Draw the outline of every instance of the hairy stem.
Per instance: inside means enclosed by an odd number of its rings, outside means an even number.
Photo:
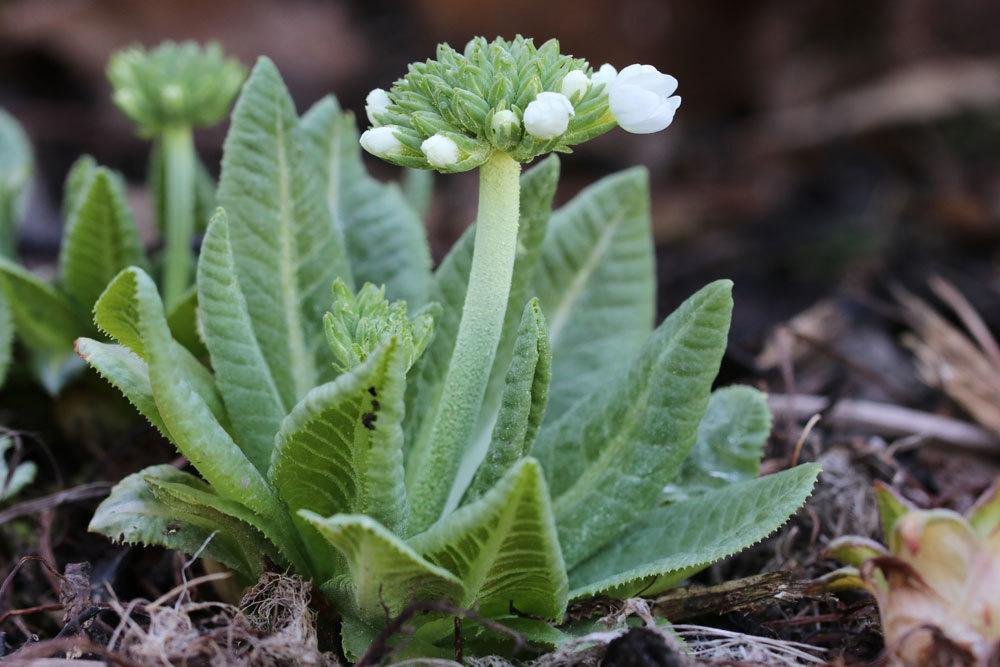
[[[501,336],[510,290],[516,251],[520,200],[520,164],[504,153],[498,151],[480,169],[480,189],[473,257],[462,315],[453,352],[425,451],[413,451],[407,484],[412,512],[411,532],[419,532],[439,519],[450,494],[462,457],[477,420]]]
[[[162,136],[162,148],[164,164],[165,247],[162,292],[168,312],[178,303],[189,286],[193,267],[192,239],[194,231],[195,201],[195,156],[192,132],[189,127],[180,126],[166,129]]]

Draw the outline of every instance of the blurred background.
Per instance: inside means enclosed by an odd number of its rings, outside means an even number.
[[[57,214],[62,182],[72,161],[84,151],[123,171],[134,185],[135,206],[149,227],[144,181],[148,148],[111,103],[104,68],[111,51],[133,43],[153,45],[164,39],[216,40],[248,65],[261,53],[276,61],[301,110],[332,91],[346,107],[363,114],[363,97],[372,86],[389,87],[408,62],[429,57],[440,40],[459,47],[472,35],[558,37],[565,51],[599,64],[650,63],[678,77],[684,104],[670,130],[646,137],[613,131],[564,160],[560,201],[603,174],[640,163],[651,169],[661,315],[702,284],[720,276],[735,278],[737,307],[731,361],[755,351],[774,326],[828,296],[851,297],[847,317],[891,280],[919,289],[932,273],[947,276],[970,298],[991,325],[1000,324],[996,253],[1000,230],[1000,5],[989,0],[878,0],[853,4],[834,0],[673,2],[662,0],[435,0],[332,2],[309,0],[238,0],[147,2],[124,0],[6,0],[0,4],[0,103],[24,124],[38,152],[38,183],[21,246],[22,257],[34,264],[55,258],[60,223]],[[440,258],[474,214],[475,176],[439,177],[429,222],[435,258]],[[198,148],[209,167],[217,169],[225,126],[198,133]],[[379,176],[395,177],[391,168],[373,163]]]

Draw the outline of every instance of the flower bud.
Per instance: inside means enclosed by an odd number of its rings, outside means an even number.
[[[421,149],[429,164],[437,168],[443,168],[453,165],[459,161],[460,155],[459,147],[454,140],[440,133],[436,133],[422,142]]]
[[[379,156],[392,155],[398,153],[402,150],[402,145],[395,133],[396,127],[390,125],[368,129],[360,136],[360,144],[365,150],[374,155]]]
[[[510,132],[519,128],[520,124],[515,113],[508,109],[503,109],[494,114],[491,125],[494,132],[498,133],[502,133]]]
[[[609,99],[610,110],[622,128],[631,133],[644,134],[660,131],[669,126],[681,101],[680,96],[671,96],[678,84],[674,77],[659,72],[654,66],[634,64],[623,69],[614,80],[610,88]]]
[[[569,120],[575,113],[571,102],[564,94],[552,92],[541,92],[527,106],[524,113],[524,125],[527,132],[538,139],[549,140],[559,137],[564,133],[568,127]]]
[[[592,86],[605,85],[604,93],[608,94],[611,85],[614,81],[618,73],[615,67],[611,64],[605,63],[591,77]]]
[[[579,69],[575,69],[566,74],[562,81],[560,90],[563,95],[570,99],[579,99],[589,89],[591,82],[584,71]]]
[[[334,301],[331,311],[326,313],[323,320],[325,335],[334,359],[334,366],[342,373],[347,372],[365,361],[373,352],[386,343],[392,336],[396,338],[405,359],[406,368],[410,367],[424,351],[433,333],[434,313],[439,312],[437,305],[422,308],[411,317],[407,313],[407,303],[401,300],[390,303],[385,296],[385,288],[366,283],[357,293],[352,292],[339,278],[332,287]]]
[[[376,114],[384,113],[388,108],[391,102],[387,92],[384,89],[376,88],[369,92],[366,98],[365,111],[370,123],[375,127],[379,127],[382,124],[376,119]]]

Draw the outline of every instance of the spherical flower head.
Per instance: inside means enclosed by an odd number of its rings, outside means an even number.
[[[605,93],[597,94],[590,83],[591,69],[587,61],[562,54],[555,39],[536,47],[532,41],[519,36],[512,40],[475,38],[460,52],[445,44],[438,47],[436,58],[410,65],[406,74],[387,91],[388,105],[375,104],[381,97],[368,99],[372,124],[393,125],[401,147],[398,151],[369,151],[397,165],[418,168],[433,168],[443,172],[463,172],[480,166],[496,151],[503,151],[519,162],[528,162],[548,152],[569,152],[572,146],[607,132],[616,125]],[[425,142],[436,136],[450,140],[453,145],[436,138],[425,151]],[[554,105],[550,96],[555,94],[561,101]]]
[[[562,93],[548,92],[541,92],[527,107],[524,114],[524,122],[526,131],[531,135],[539,139],[546,140],[554,139],[564,134],[568,127],[570,118],[576,113],[569,98]]]
[[[660,72],[652,65],[633,64],[625,68],[614,78],[609,90],[609,102],[611,111],[621,127],[630,133],[643,134],[653,133],[664,129],[670,125],[681,102],[681,97],[671,95],[677,90],[678,82],[674,77]]]
[[[564,96],[571,100],[582,98],[583,94],[590,88],[591,80],[587,73],[580,69],[575,69],[566,74],[562,81],[560,91]]]
[[[136,124],[142,136],[156,136],[168,128],[206,126],[219,122],[229,109],[246,75],[246,69],[238,60],[226,58],[218,44],[211,43],[203,47],[193,42],[166,42],[148,52],[140,47],[132,47],[113,54],[106,73],[114,88],[113,101]]]
[[[386,111],[391,103],[388,93],[383,88],[375,88],[367,95],[366,100],[365,111],[371,125],[378,128],[381,124],[377,117]]]
[[[435,134],[422,142],[421,149],[430,165],[437,168],[446,168],[457,163],[460,158],[460,151],[456,142],[443,134]]]
[[[360,144],[365,150],[374,155],[388,159],[401,153],[403,148],[402,144],[395,134],[400,129],[395,126],[390,125],[386,126],[374,127],[363,132],[360,138]]]

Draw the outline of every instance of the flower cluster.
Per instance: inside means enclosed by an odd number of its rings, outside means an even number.
[[[617,125],[632,133],[652,133],[668,127],[682,99],[673,95],[678,81],[648,65],[630,65],[619,72],[607,63],[595,72],[586,61],[561,54],[556,39],[536,47],[531,40],[519,36],[513,40],[474,38],[461,54],[445,44],[438,47],[437,58],[410,65],[408,72],[387,91],[377,87],[366,98],[366,113],[372,126],[360,138],[365,150],[397,165],[419,168],[433,168],[445,172],[467,171],[483,164],[494,151],[503,151],[521,163],[549,152],[571,152],[571,147],[605,133]]]
[[[132,47],[117,53],[110,60],[107,73],[114,88],[113,98],[115,103],[138,127],[143,136],[153,136],[172,126],[184,126],[189,127],[211,125],[221,120],[235,97],[246,75],[246,69],[239,61],[225,57],[218,44],[211,43],[203,47],[194,42],[175,43],[167,41],[149,52],[139,47]]]
[[[410,318],[407,314],[407,305],[405,301],[396,301],[390,304],[386,298],[384,285],[379,288],[367,282],[355,295],[339,278],[332,287],[334,299],[332,311],[326,313],[323,320],[325,336],[335,359],[334,364],[340,372],[345,373],[365,361],[370,354],[391,336],[395,336],[402,347],[407,369],[420,356],[429,342],[433,331],[434,315],[437,310],[436,304],[422,308]]]

